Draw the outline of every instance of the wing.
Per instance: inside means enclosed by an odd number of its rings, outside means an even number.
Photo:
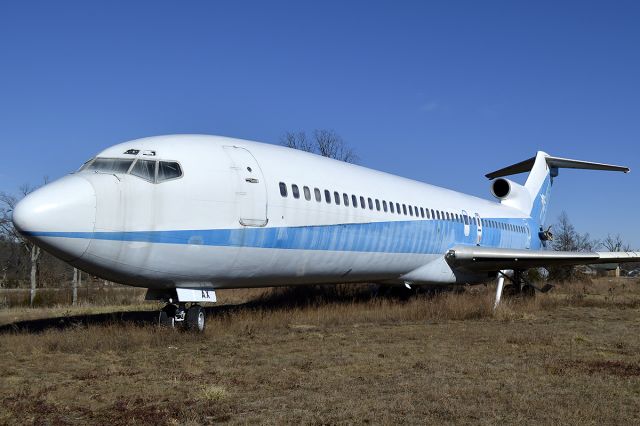
[[[517,270],[522,270],[539,267],[591,264],[640,262],[640,252],[568,252],[494,248],[471,246],[455,246],[446,253],[445,257],[447,261],[453,268],[465,270],[471,272],[487,272],[512,269]]]

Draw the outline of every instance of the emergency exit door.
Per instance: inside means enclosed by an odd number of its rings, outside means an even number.
[[[482,219],[478,213],[475,213],[475,220],[477,228],[477,240],[476,244],[479,246],[481,244],[483,232],[483,228]]]

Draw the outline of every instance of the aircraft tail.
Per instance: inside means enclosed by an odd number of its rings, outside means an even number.
[[[500,199],[503,204],[512,206],[526,212],[540,224],[544,224],[550,199],[551,188],[560,168],[618,171],[626,173],[630,171],[628,167],[554,157],[540,150],[536,156],[529,159],[493,172],[486,175],[488,179],[493,179],[492,190],[495,196]],[[530,172],[524,187],[502,177],[517,174],[524,172]]]

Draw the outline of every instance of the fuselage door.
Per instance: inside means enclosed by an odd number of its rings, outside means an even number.
[[[477,227],[477,240],[476,244],[479,245],[481,244],[482,238],[483,229],[482,224],[482,220],[479,214],[475,212],[475,220]]]
[[[466,210],[462,210],[462,214],[464,227],[464,233],[465,237],[469,237],[470,231],[470,218]]]
[[[236,178],[235,195],[236,210],[238,214],[240,224],[244,226],[256,226],[261,227],[266,226],[268,221],[267,214],[267,193],[263,175],[260,167],[254,156],[245,148],[234,146],[224,146],[224,150],[231,160],[231,168]]]

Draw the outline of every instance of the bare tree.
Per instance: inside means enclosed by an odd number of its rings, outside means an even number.
[[[624,249],[628,247],[624,243],[620,235],[618,234],[614,236],[608,234],[606,238],[602,242],[603,247],[608,251],[612,252],[629,251]]]
[[[553,227],[554,231],[553,249],[557,251],[567,251],[582,252],[595,250],[600,244],[600,242],[591,238],[589,233],[579,234],[573,225],[570,221],[566,212],[562,212],[558,219],[558,223]]]
[[[281,144],[289,148],[301,150],[307,152],[315,152],[315,148],[313,144],[309,143],[305,132],[301,131],[299,132],[288,132],[283,135],[281,139]]]
[[[33,306],[36,295],[38,272],[38,268],[41,251],[39,247],[25,239],[21,236],[13,226],[12,213],[19,200],[18,197],[2,192],[0,195],[0,231],[6,239],[19,243],[28,252],[31,266],[30,277],[30,305]],[[26,184],[20,187],[21,198],[34,191],[37,188]],[[48,180],[45,177],[45,182]]]
[[[350,163],[356,163],[358,158],[354,150],[345,143],[341,136],[337,134],[334,130],[324,129],[317,129],[313,131],[313,136],[310,141],[305,131],[296,132],[288,132],[283,135],[281,139],[281,144],[287,147],[317,154],[327,157]]]
[[[586,252],[595,250],[602,244],[597,240],[592,239],[589,233],[582,234],[578,232],[570,221],[566,212],[562,212],[558,219],[558,223],[553,227],[554,231],[553,249],[557,251]],[[575,267],[571,266],[562,266],[549,268],[549,279],[557,281],[569,281],[581,278]]]

